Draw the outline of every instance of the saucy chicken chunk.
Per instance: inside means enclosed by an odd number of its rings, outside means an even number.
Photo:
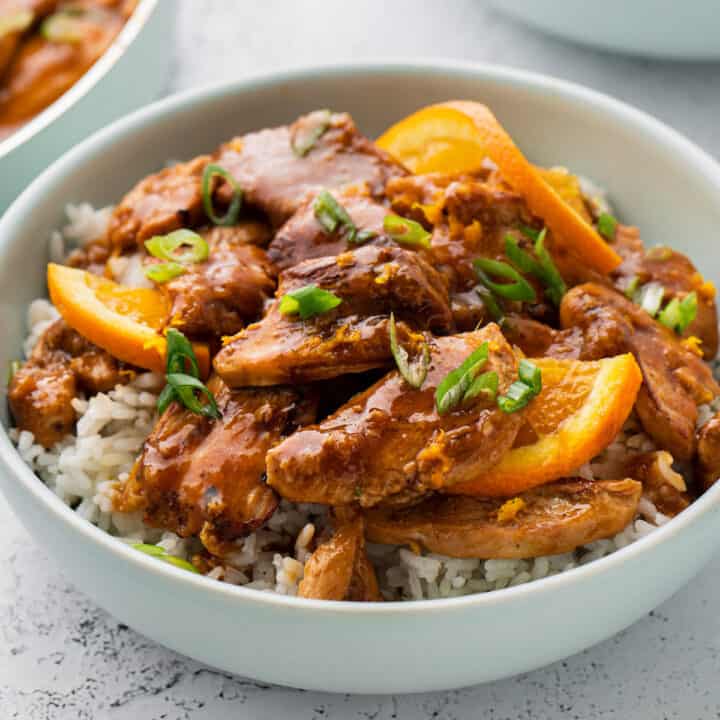
[[[364,523],[362,517],[358,516],[339,523],[331,537],[319,545],[305,564],[303,577],[298,588],[298,597],[326,600],[375,602],[382,600],[374,569],[370,563],[365,550]]]
[[[269,518],[277,507],[278,497],[265,482],[265,453],[282,438],[315,418],[315,397],[299,388],[247,389],[232,391],[215,376],[207,384],[214,395],[222,418],[215,420],[191,412],[174,402],[162,416],[147,440],[131,477],[123,490],[120,507],[125,510],[143,509],[146,522],[151,526],[169,529],[184,537],[198,534],[207,549],[221,555],[225,544],[254,530]]]
[[[596,284],[590,283],[573,288],[564,296],[561,307],[561,321],[564,328],[575,327],[582,331],[583,337],[580,359],[591,360],[615,355],[628,351],[634,354],[643,373],[643,385],[638,396],[636,408],[644,428],[655,441],[679,460],[691,459],[695,450],[695,429],[698,413],[697,404],[710,402],[718,393],[719,389],[708,366],[693,352],[685,347],[672,332],[657,322],[644,310],[613,290]]]
[[[127,382],[133,374],[122,363],[85,339],[62,320],[56,320],[43,334],[27,362],[21,366],[13,376],[9,385],[8,396],[11,411],[19,428],[33,433],[36,442],[49,448],[73,431],[76,415],[71,403],[80,391],[89,394],[109,391],[119,383]]]
[[[505,414],[496,405],[482,400],[440,416],[437,410],[434,395],[437,385],[449,371],[455,368],[486,341],[489,347],[489,358],[485,368],[498,374],[500,392],[504,392],[517,375],[517,358],[495,324],[476,332],[435,339],[430,342],[431,360],[425,385],[419,390],[409,387],[397,371],[393,371],[316,426],[306,428],[289,437],[268,453],[268,483],[284,497],[297,502],[313,502],[337,505],[356,503],[367,508],[384,501],[405,501],[459,481],[473,479],[497,462],[512,445],[521,423],[522,413]]]
[[[368,538],[373,542],[418,545],[428,551],[459,558],[526,558],[564,553],[596,540],[613,536],[626,527],[636,513],[642,486],[635,480],[626,479],[614,481],[565,480],[534,489],[510,500],[452,496],[436,496],[408,508],[382,508],[368,512],[366,518]]]
[[[360,372],[387,364],[391,357],[387,316],[393,311],[397,314],[399,336],[409,340],[412,334],[409,328],[448,330],[452,324],[445,285],[440,275],[416,253],[397,247],[367,246],[341,255],[305,261],[281,273],[276,300],[261,321],[249,326],[229,341],[215,357],[214,368],[230,386],[259,385],[320,380],[348,373]],[[282,299],[286,294],[312,285],[333,293],[343,301],[333,310],[305,320],[296,315],[286,315],[281,310]]]

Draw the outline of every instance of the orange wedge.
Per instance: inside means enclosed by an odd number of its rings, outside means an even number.
[[[622,260],[577,210],[572,204],[567,204],[539,170],[528,161],[489,109],[482,104],[468,101],[451,101],[426,107],[396,123],[377,140],[377,145],[391,154],[415,173],[443,172],[458,173],[478,170],[486,157],[496,164],[505,181],[524,197],[530,210],[545,222],[559,242],[594,269],[603,273],[611,272]]]
[[[522,427],[515,445],[498,464],[477,480],[457,484],[445,489],[448,493],[497,497],[512,496],[539,485],[570,475],[608,446],[618,434],[631,412],[642,381],[641,371],[632,355],[626,354],[591,362],[542,358],[531,361],[541,369],[543,389],[526,409]]]
[[[47,279],[51,300],[67,324],[96,345],[110,353],[113,357],[136,366],[160,372],[165,371],[166,341],[161,332],[166,323],[169,311],[168,301],[161,293],[153,289],[127,287],[105,278],[71,267],[50,263],[47,272]],[[209,369],[209,354],[207,346],[194,343],[194,349],[203,377],[207,376]]]

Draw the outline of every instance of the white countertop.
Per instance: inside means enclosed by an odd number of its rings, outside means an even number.
[[[628,630],[590,650],[539,671],[497,683],[445,693],[391,697],[334,696],[273,687],[225,675],[170,652],[117,623],[69,585],[0,500],[0,720],[159,720],[329,718],[380,720],[477,718],[519,720],[618,718],[622,720],[657,718],[705,719],[720,717],[720,557],[691,585]],[[323,0],[263,0],[259,3],[236,0],[162,0],[178,4],[175,58],[168,92],[287,66],[386,56],[450,57],[507,64],[570,79],[619,97],[665,120],[720,158],[720,65],[660,63],[610,56],[538,35],[489,11],[478,0],[408,0],[348,2]]]

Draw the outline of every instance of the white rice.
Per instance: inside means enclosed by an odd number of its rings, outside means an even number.
[[[112,511],[112,492],[126,479],[156,419],[155,403],[164,378],[149,372],[138,375],[131,383],[88,398],[79,396],[72,402],[78,416],[77,430],[49,451],[34,442],[32,433],[11,429],[10,435],[23,459],[58,496],[84,518],[126,543],[159,543],[170,555],[189,560],[202,548],[197,538],[183,539],[173,533],[147,527],[139,513],[125,514]],[[403,547],[370,544],[368,548],[384,597],[389,600],[414,600],[452,597],[501,589],[553,575],[607,555],[639,539],[669,520],[645,497],[633,522],[613,538],[600,540],[566,554],[521,560],[493,559],[457,559],[434,554],[419,555]],[[327,526],[327,508],[316,505],[297,505],[284,501],[263,528],[235,543],[236,548],[223,558],[224,565],[211,568],[207,576],[229,583],[287,595],[295,595],[315,539]],[[88,204],[67,207],[69,224],[50,239],[53,258],[62,258],[70,245],[81,244],[102,235],[112,208],[94,211]],[[633,416],[618,437],[602,454],[576,472],[586,479],[610,479],[629,448],[638,451],[655,450],[653,443],[641,428]],[[27,357],[44,330],[59,316],[48,300],[35,300],[28,309],[28,336],[23,348]],[[131,283],[137,269],[128,265],[113,268],[119,279]],[[700,411],[703,421],[709,419],[715,407],[707,406]]]

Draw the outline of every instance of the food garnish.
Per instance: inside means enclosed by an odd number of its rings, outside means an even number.
[[[163,414],[171,402],[176,400],[193,413],[200,414],[213,419],[221,418],[213,393],[199,380],[199,366],[191,344],[183,334],[174,328],[169,328],[167,332],[167,349],[166,379],[167,384],[159,396],[157,405],[159,414]],[[207,399],[207,404],[202,404],[194,394],[196,390],[204,394]]]
[[[506,254],[512,263],[523,272],[532,274],[543,283],[545,293],[554,305],[559,306],[567,287],[544,244],[547,229],[543,228],[543,230],[535,234],[533,249],[537,260],[519,246],[517,239],[508,234],[505,238],[505,248]],[[525,227],[522,231],[527,234],[530,229]]]
[[[605,212],[598,217],[597,226],[599,233],[609,241],[613,241],[615,238],[618,221],[614,216],[609,213]]]
[[[9,386],[13,378],[18,371],[22,366],[22,362],[19,360],[10,361],[8,368],[7,383]]]
[[[304,157],[314,148],[318,141],[330,127],[331,123],[331,112],[328,110],[318,111],[318,123],[308,128],[301,134],[296,134],[291,141],[291,147],[294,153],[299,157]]]
[[[684,333],[685,331],[694,320],[697,314],[698,305],[696,292],[692,291],[681,300],[677,298],[673,298],[659,314],[657,318],[660,323],[680,334]]]
[[[431,245],[431,234],[418,222],[398,216],[399,215],[390,214],[385,217],[383,223],[383,228],[388,235],[397,243],[410,246],[421,247],[429,249]]]
[[[163,236],[155,236],[144,242],[147,250],[151,255],[166,262],[158,264],[153,264],[144,268],[144,274],[150,279],[160,284],[164,283],[187,272],[186,265],[194,263],[204,262],[209,257],[209,247],[205,239],[195,232],[185,229],[180,229]],[[176,251],[183,246],[191,248],[183,252]]]
[[[542,376],[541,371],[535,364],[528,360],[522,359],[519,364],[518,372],[519,376],[518,380],[512,383],[505,394],[498,397],[497,402],[498,406],[503,412],[512,413],[524,408],[531,400],[539,394],[542,388]]]
[[[486,364],[489,354],[489,342],[484,342],[469,355],[461,365],[447,374],[436,388],[435,398],[437,411],[442,415],[450,411],[464,401],[480,369]]]
[[[486,288],[498,296],[510,300],[524,302],[535,302],[537,298],[533,288],[514,267],[505,262],[486,258],[478,258],[473,261],[473,265],[478,278]],[[499,283],[490,279],[490,275],[510,280],[510,283]]]
[[[198,574],[201,572],[193,565],[189,562],[181,558],[169,555],[167,551],[160,546],[149,544],[141,543],[132,545],[133,549],[172,565],[179,568]]]
[[[203,206],[207,216],[215,225],[224,226],[230,226],[236,223],[242,205],[243,191],[231,173],[221,166],[216,164],[208,164],[205,168],[203,174],[201,188]],[[221,216],[216,215],[213,205],[213,180],[216,176],[220,177],[230,185],[233,191],[232,199],[225,215]]]
[[[503,311],[493,294],[489,289],[482,285],[478,285],[475,289],[476,292],[480,297],[491,318],[497,322],[501,321],[504,315]]]
[[[279,310],[283,315],[293,315],[298,314],[302,320],[328,312],[341,304],[342,300],[332,292],[321,289],[314,284],[311,284],[287,293],[280,299]]]
[[[391,351],[399,371],[404,380],[412,387],[416,389],[421,388],[426,378],[430,362],[430,355],[428,343],[424,341],[420,345],[420,352],[413,362],[410,362],[408,352],[397,342],[397,334],[394,313],[390,312],[389,329]]]
[[[334,233],[337,229],[344,233],[346,240],[351,243],[356,242],[358,233],[357,229],[352,219],[345,209],[334,197],[329,191],[323,190],[317,196],[314,202],[313,207],[314,215],[322,227],[329,233]],[[361,242],[369,238],[368,234],[364,234]]]

